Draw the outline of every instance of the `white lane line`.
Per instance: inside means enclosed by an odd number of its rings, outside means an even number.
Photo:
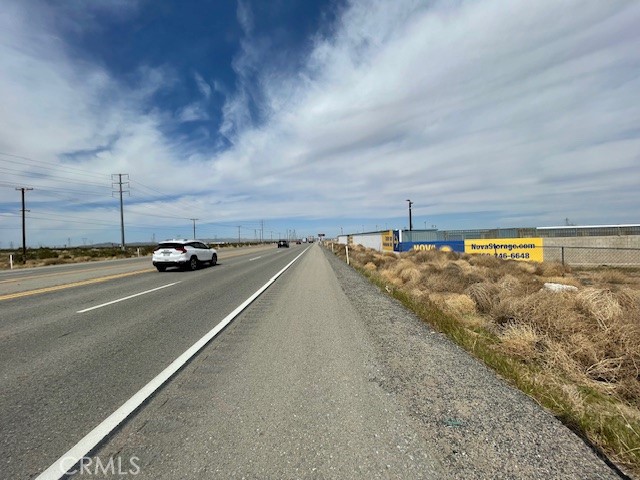
[[[255,257],[248,260],[251,261],[252,261],[262,258],[262,256],[257,256],[259,257]]]
[[[156,291],[162,289],[163,289],[177,284],[181,282],[176,282],[169,284],[165,285],[149,290],[145,291],[125,297],[108,302],[78,311],[76,313],[83,313],[100,308],[126,300],[139,296]]]
[[[91,431],[74,446],[36,478],[36,480],[59,480],[81,460],[89,454],[105,437],[129,416],[159,388],[177,372],[197,353],[206,345],[237,316],[269,287],[295,262],[307,251],[308,247],[276,274],[264,285],[228,315],[217,325],[203,337],[176,359],[166,368],[101,423]]]

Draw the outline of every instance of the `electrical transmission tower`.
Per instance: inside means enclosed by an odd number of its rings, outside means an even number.
[[[127,174],[118,173],[118,174],[111,174],[112,182],[112,189],[117,191],[112,192],[112,196],[117,193],[119,193],[120,206],[121,228],[121,248],[124,252],[125,248],[124,218],[123,213],[123,193],[127,193],[130,194],[129,187],[129,175]]]

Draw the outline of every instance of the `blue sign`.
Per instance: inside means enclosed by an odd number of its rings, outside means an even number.
[[[429,242],[402,242],[397,244],[397,252],[420,251],[436,250],[443,251],[452,251],[464,253],[464,241],[433,241]]]

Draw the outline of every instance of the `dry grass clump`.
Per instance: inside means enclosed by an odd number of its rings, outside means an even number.
[[[596,281],[600,283],[618,285],[622,285],[630,283],[631,279],[626,273],[620,270],[614,269],[608,269],[596,273],[595,277]]]
[[[622,288],[613,293],[616,300],[625,313],[628,322],[634,324],[640,324],[640,290],[635,290],[628,288]]]
[[[490,313],[493,309],[498,300],[497,295],[499,291],[499,287],[493,283],[487,282],[472,284],[466,291],[467,294],[476,304],[478,311],[482,313]]]
[[[457,263],[451,262],[436,270],[426,269],[423,273],[420,281],[424,288],[429,291],[436,292],[459,293],[458,294],[464,293],[470,282],[470,277],[467,269],[463,268]]]
[[[470,265],[480,267],[485,267],[491,269],[500,268],[502,261],[498,259],[491,255],[464,255],[463,257]]]
[[[506,325],[500,333],[499,337],[501,342],[501,348],[512,355],[525,361],[530,361],[536,359],[539,353],[539,346],[542,340],[541,336],[531,325],[525,324],[511,323]]]
[[[364,265],[364,269],[369,271],[373,271],[377,270],[377,268],[376,264],[372,262],[368,262],[368,263]]]
[[[601,330],[606,331],[613,321],[615,321],[621,317],[623,311],[618,301],[611,291],[607,290],[602,290],[592,287],[588,287],[579,291],[576,296],[578,307],[589,317],[595,320],[598,326]]]
[[[412,251],[405,253],[406,257],[411,259],[417,263],[438,263],[442,261],[442,257],[441,252],[435,250],[428,250]]]
[[[473,315],[477,314],[476,304],[468,295],[462,294],[453,294],[431,293],[428,298],[437,306],[448,313],[462,316]]]
[[[410,282],[415,283],[421,278],[421,274],[415,263],[410,260],[405,258],[400,260],[393,265],[389,266],[388,270],[393,277],[399,279],[402,285]]]
[[[563,265],[558,262],[543,262],[535,264],[536,269],[535,274],[544,277],[563,277],[568,274],[571,274],[572,270],[568,265]]]

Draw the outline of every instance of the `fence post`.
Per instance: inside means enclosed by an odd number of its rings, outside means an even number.
[[[561,249],[561,259],[563,267],[565,265],[565,261],[564,246],[562,246]]]
[[[346,256],[346,262],[348,266],[349,264],[349,258],[348,245],[345,246]]]

